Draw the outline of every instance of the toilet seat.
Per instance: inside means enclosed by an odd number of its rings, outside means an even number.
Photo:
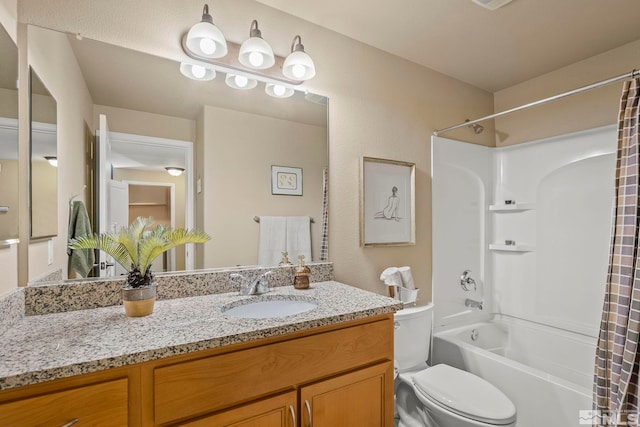
[[[494,425],[507,425],[513,423],[516,418],[516,408],[507,396],[494,386],[481,378],[468,372],[447,365],[441,364],[423,370],[415,374],[412,380],[417,397],[421,400],[426,399],[433,403],[459,415],[477,421]]]

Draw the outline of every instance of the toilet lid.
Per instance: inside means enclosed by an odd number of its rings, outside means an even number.
[[[416,391],[433,402],[448,409],[457,414],[471,419],[490,424],[509,424],[515,421],[516,415],[516,408],[507,396],[494,386],[481,378],[468,372],[447,365],[441,364],[423,370],[413,376],[413,380]]]

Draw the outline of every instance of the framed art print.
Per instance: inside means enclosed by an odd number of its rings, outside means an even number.
[[[415,245],[415,164],[406,162],[366,157],[362,157],[361,161],[360,198],[360,247],[383,245]]]
[[[277,166],[273,165],[271,168],[272,174],[271,182],[272,192],[273,195],[290,195],[303,196],[303,187],[302,168],[293,167]]]

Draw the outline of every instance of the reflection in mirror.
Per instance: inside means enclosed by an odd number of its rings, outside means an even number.
[[[16,45],[4,28],[0,25],[0,56],[2,63],[0,70],[0,245],[15,241],[18,236],[18,145],[18,95],[16,84],[18,77],[18,54]]]
[[[111,140],[110,157],[99,162],[95,178],[104,177],[127,187],[116,197],[122,197],[115,207],[126,211],[113,214],[130,221],[138,215],[150,215],[164,222],[174,221],[176,227],[192,225],[212,235],[212,240],[193,254],[193,248],[181,247],[153,271],[222,267],[257,264],[259,224],[253,220],[255,216],[310,216],[316,221],[311,225],[312,260],[319,260],[322,231],[323,169],[328,165],[327,101],[325,97],[298,91],[290,98],[278,99],[267,95],[263,84],[250,91],[235,90],[226,86],[222,72],[214,81],[201,82],[188,79],[181,74],[177,62],[112,45],[69,35],[67,40],[83,76],[93,104],[93,134],[101,135],[99,115],[105,115],[108,126],[103,138],[98,137],[96,153],[99,158],[101,140]],[[272,165],[301,168],[304,180],[301,196],[272,194]],[[173,166],[186,169],[179,177],[170,176],[165,168]],[[102,194],[98,184],[92,200],[110,199],[114,194]],[[107,229],[126,220],[120,219],[105,224]]]
[[[30,69],[30,120],[31,132],[30,136],[31,160],[30,199],[31,215],[31,239],[45,238],[57,235],[57,220],[58,216],[57,207],[57,133],[56,129],[57,115],[57,109],[56,102],[33,69]]]

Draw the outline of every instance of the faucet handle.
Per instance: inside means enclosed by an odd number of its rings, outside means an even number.
[[[270,291],[269,281],[268,280],[268,276],[272,274],[274,272],[270,270],[262,274],[257,278],[256,293],[265,293]]]
[[[229,278],[232,279],[241,278],[239,279],[245,280],[245,276],[239,273],[233,273],[229,275]]]
[[[460,277],[460,285],[463,290],[466,291],[476,290],[477,288],[476,282],[475,280],[471,275],[471,270],[464,270],[461,276]]]

